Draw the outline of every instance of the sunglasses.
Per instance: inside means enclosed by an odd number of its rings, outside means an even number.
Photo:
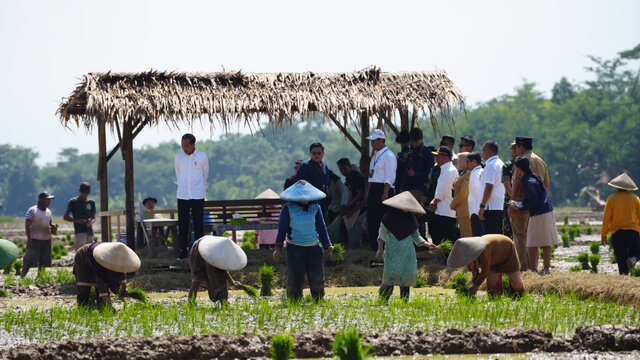
[[[464,144],[460,143],[459,146],[460,148],[465,147],[472,146],[469,144]]]
[[[322,152],[318,152],[314,151],[310,153],[313,155],[321,155],[324,153]]]

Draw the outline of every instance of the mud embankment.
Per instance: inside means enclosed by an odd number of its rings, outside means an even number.
[[[549,332],[516,329],[496,331],[480,330],[445,330],[441,331],[368,334],[364,338],[364,342],[373,346],[374,352],[378,356],[400,355],[505,353],[554,352],[570,352],[574,351],[597,352],[635,351],[640,350],[640,328],[621,326],[603,325],[578,328],[572,338],[555,337]],[[4,351],[3,358],[9,359],[176,359],[214,358],[223,359],[246,358],[263,358],[269,356],[270,336],[247,334],[237,336],[214,334],[205,335],[160,337],[144,339],[106,339],[63,341],[37,345],[23,345]],[[300,333],[294,336],[295,341],[294,352],[298,358],[331,357],[331,343],[335,335],[327,332]]]

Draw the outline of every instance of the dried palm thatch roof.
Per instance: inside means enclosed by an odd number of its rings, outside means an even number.
[[[104,121],[113,126],[115,121],[123,122],[143,119],[153,126],[162,121],[172,124],[182,121],[191,121],[208,117],[210,121],[220,120],[224,126],[234,119],[252,120],[265,113],[271,121],[279,123],[317,111],[345,120],[355,111],[367,110],[371,114],[385,115],[389,117],[398,109],[422,109],[427,111],[433,126],[438,119],[451,121],[455,113],[464,107],[464,97],[444,71],[385,73],[376,67],[349,73],[318,74],[309,72],[303,73],[269,73],[265,74],[234,72],[200,73],[161,72],[153,71],[138,73],[87,73],[69,97],[64,99],[57,112],[65,125],[72,121],[89,129],[98,121]]]

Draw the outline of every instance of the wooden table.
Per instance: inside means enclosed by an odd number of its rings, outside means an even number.
[[[153,219],[145,219],[141,221],[141,225],[145,241],[146,244],[149,250],[149,255],[150,257],[154,256],[153,251],[158,245],[154,243],[153,234],[153,228],[162,228],[166,227],[173,230],[173,235],[177,234],[178,219],[151,218]],[[166,245],[166,235],[163,233],[162,235]],[[174,239],[174,242],[179,240],[178,239]]]

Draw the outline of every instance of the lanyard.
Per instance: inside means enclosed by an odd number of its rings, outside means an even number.
[[[386,148],[385,151],[384,151],[378,156],[376,158],[373,164],[372,170],[376,168],[375,167],[377,163],[384,154],[385,153],[390,149]]]

